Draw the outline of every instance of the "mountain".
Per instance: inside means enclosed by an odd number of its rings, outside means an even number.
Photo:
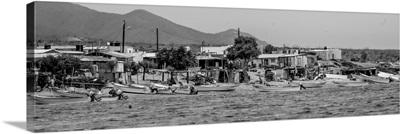
[[[159,28],[159,43],[164,44],[201,44],[203,41],[207,44],[233,44],[237,30],[231,29],[218,33],[212,34],[203,32],[177,24],[166,19],[144,10],[135,10],[129,13],[122,15],[95,11],[86,7],[71,3],[51,2],[35,2],[36,6],[36,35],[41,38],[59,39],[72,36],[88,38],[97,40],[100,39],[109,41],[122,39],[122,28],[123,20],[125,20],[127,28],[125,38],[126,42],[137,43],[156,43],[156,36],[155,29]],[[241,35],[255,37],[249,34],[241,32]],[[266,44],[266,42],[258,40],[258,44]]]

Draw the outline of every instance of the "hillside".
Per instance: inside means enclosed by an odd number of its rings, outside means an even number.
[[[342,49],[342,59],[350,61],[352,57],[353,58],[356,57],[361,58],[362,53],[365,52],[367,56],[367,61],[376,62],[382,62],[395,61],[399,61],[400,50],[386,50],[368,49]]]
[[[103,40],[105,41],[122,40],[122,24],[124,19],[126,22],[126,26],[129,27],[126,31],[126,42],[137,43],[145,43],[156,44],[156,36],[155,29],[159,28],[159,44],[201,44],[203,41],[207,44],[233,44],[234,38],[237,37],[236,30],[232,29],[213,34],[203,32],[177,24],[162,17],[144,10],[135,10],[129,13],[123,15],[100,12],[75,4],[70,3],[48,2],[36,2],[36,34],[39,39],[50,40],[59,40],[63,38],[73,36],[86,38],[94,40]],[[255,37],[250,34],[246,33],[241,33],[241,35]],[[258,40],[259,45],[267,44],[265,43],[267,42]]]

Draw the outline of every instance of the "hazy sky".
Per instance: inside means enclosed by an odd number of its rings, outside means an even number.
[[[260,39],[268,42],[275,46],[282,46],[283,43],[289,46],[314,47],[321,47],[326,46],[334,48],[361,48],[382,49],[399,49],[399,14],[354,13],[334,12],[300,11],[279,10],[216,8],[183,7],[163,6],[127,5],[111,4],[83,4],[79,4],[101,12],[124,14],[137,9],[143,9],[169,20],[175,23],[208,33],[215,33],[227,30],[240,28],[242,32],[250,33]]]

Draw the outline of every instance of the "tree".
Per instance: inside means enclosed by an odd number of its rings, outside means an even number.
[[[145,80],[145,74],[149,68],[156,68],[157,66],[157,64],[151,61],[143,60],[145,61],[139,62],[139,64],[143,69],[143,80]]]
[[[130,70],[132,71],[131,74],[134,75],[138,74],[138,70],[140,69],[140,65],[139,64],[135,62],[131,62],[130,65]]]
[[[361,60],[362,62],[366,62],[367,60],[367,56],[368,56],[366,52],[364,50],[361,54]]]
[[[50,55],[39,60],[38,63],[41,71],[44,72],[50,72],[54,74],[57,73],[61,73],[65,74],[68,72],[72,72],[76,69],[80,68],[81,64],[81,63],[80,59],[69,55],[54,56]]]
[[[263,53],[267,54],[271,54],[273,52],[271,51],[275,51],[278,49],[276,48],[270,44],[269,44],[265,46],[263,50]]]
[[[176,49],[172,49],[174,48],[168,49],[164,49],[166,48],[161,49],[157,55],[158,56],[156,56],[160,64],[173,67],[174,69],[179,70],[185,70],[189,68],[189,67],[193,67],[197,65],[195,56],[193,52],[191,51],[187,51],[185,47],[181,46],[180,46]]]
[[[249,82],[248,73],[247,75],[248,65],[249,61],[250,61],[254,58],[256,58],[259,54],[260,56],[260,52],[257,48],[258,45],[255,38],[251,37],[240,36],[239,38],[235,38],[235,44],[227,49],[227,58],[232,61],[239,61],[243,62],[242,67],[243,67],[244,81],[245,83]]]

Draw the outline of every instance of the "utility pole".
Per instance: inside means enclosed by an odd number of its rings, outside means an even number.
[[[124,49],[125,37],[125,20],[123,20],[123,29],[122,42],[122,48],[121,52],[124,53]]]
[[[158,28],[156,28],[156,42],[157,48],[156,46],[157,52],[159,51],[159,47],[158,34]]]
[[[238,28],[238,38],[240,38],[240,28]]]

